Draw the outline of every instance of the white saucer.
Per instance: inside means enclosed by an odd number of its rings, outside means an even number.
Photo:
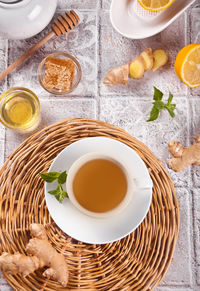
[[[73,162],[83,155],[90,152],[97,152],[108,155],[115,152],[120,158],[123,161],[128,164],[132,172],[135,185],[137,190],[133,194],[131,201],[127,207],[121,212],[110,218],[94,218],[82,213],[77,209],[73,205],[67,197],[62,204],[57,201],[54,196],[48,194],[48,191],[54,189],[56,185],[54,182],[45,184],[45,198],[48,209],[55,223],[68,235],[82,242],[94,244],[102,244],[112,242],[121,239],[136,229],[145,217],[150,207],[152,196],[152,188],[153,184],[148,171],[143,161],[135,151],[126,145],[113,139],[102,137],[88,137],[73,143],[65,148],[56,158],[49,169],[49,171],[68,171]]]
[[[160,12],[151,12],[145,9],[139,4],[137,0],[112,0],[110,11],[111,22],[114,28],[121,34],[126,37],[133,39],[143,39],[154,35],[162,31],[183,13],[195,0],[179,0],[175,1],[166,9]]]

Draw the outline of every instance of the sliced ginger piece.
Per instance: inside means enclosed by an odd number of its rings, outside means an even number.
[[[154,71],[155,71],[166,64],[168,60],[168,56],[165,50],[161,49],[158,49],[153,52],[152,53],[152,48],[148,48],[145,50],[133,60],[132,60],[130,64],[126,64],[112,69],[108,72],[103,82],[105,85],[112,86],[116,84],[120,84],[127,85],[128,83],[128,78],[129,76],[134,79],[139,79],[143,77],[145,72],[152,69]]]
[[[144,75],[145,67],[143,59],[141,56],[137,56],[130,64],[129,67],[129,74],[131,78],[135,79],[139,79],[143,77]]]
[[[143,59],[144,65],[144,71],[147,71],[152,69],[154,62],[154,60],[152,50],[151,48],[147,48],[147,49],[140,54],[140,55]]]
[[[168,60],[168,56],[166,51],[162,49],[158,49],[154,51],[153,52],[154,63],[153,66],[152,71],[154,72],[158,69],[166,64]]]
[[[104,79],[103,83],[106,85],[111,86],[112,86],[116,84],[120,84],[127,85],[128,83],[129,70],[129,66],[128,64],[124,64],[126,65],[119,66],[110,70]]]

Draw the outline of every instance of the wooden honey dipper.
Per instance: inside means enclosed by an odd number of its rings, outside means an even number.
[[[17,67],[32,54],[48,41],[55,35],[59,36],[63,35],[71,30],[75,27],[76,27],[79,21],[79,18],[75,11],[71,10],[70,12],[66,12],[58,17],[54,22],[52,26],[51,25],[52,30],[51,32],[29,49],[20,57],[15,61],[6,69],[0,74],[0,82]]]

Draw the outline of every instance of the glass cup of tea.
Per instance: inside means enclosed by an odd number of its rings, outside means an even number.
[[[82,156],[72,164],[68,172],[66,188],[69,198],[75,207],[85,214],[98,218],[110,217],[121,212],[130,202],[134,189],[133,180],[127,166],[117,157],[113,156],[106,156],[105,154],[95,153],[89,153]]]
[[[11,129],[22,131],[25,130],[32,130],[38,125],[40,113],[40,103],[38,97],[30,90],[26,88],[20,87],[15,87],[10,89],[3,93],[0,97],[0,122],[5,126]]]

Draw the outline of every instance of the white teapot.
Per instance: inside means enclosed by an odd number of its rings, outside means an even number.
[[[0,0],[0,37],[10,39],[25,39],[34,36],[45,28],[51,20],[55,12],[57,5],[57,0],[6,0],[2,1]]]

